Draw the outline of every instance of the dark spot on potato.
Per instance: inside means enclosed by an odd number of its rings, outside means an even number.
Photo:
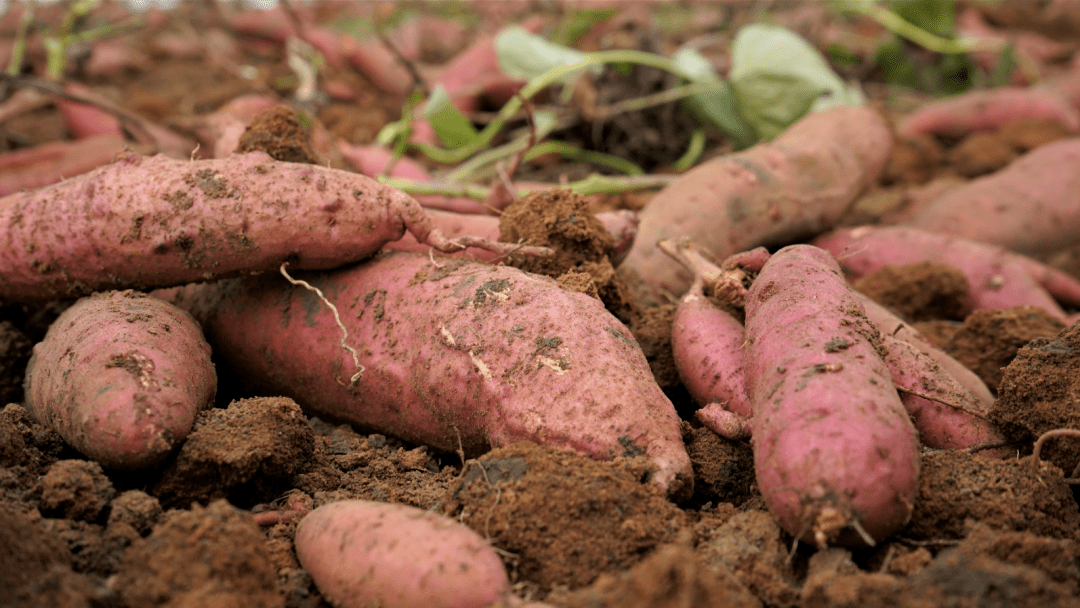
[[[227,181],[211,169],[202,169],[184,178],[184,182],[190,186],[199,188],[208,196],[212,198],[222,198],[228,196]]]
[[[825,343],[825,352],[832,353],[843,351],[855,344],[843,338],[834,338]]]
[[[507,299],[511,284],[506,279],[493,279],[484,282],[476,291],[472,300],[474,305],[478,306],[485,304],[490,296],[494,302]]]
[[[165,195],[163,198],[172,205],[175,210],[182,211],[188,209],[193,206],[194,200],[186,191],[178,190],[170,194]]]
[[[633,443],[631,439],[625,436],[619,436],[617,439],[618,443],[623,446],[624,450],[623,456],[632,458],[633,457],[642,456],[646,454],[645,450]]]
[[[553,349],[558,347],[562,343],[562,339],[558,337],[545,338],[541,337],[536,337],[536,345],[540,348],[549,348]]]

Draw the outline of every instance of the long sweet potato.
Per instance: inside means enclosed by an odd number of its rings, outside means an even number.
[[[77,178],[34,191],[11,194],[0,201],[0,299],[16,301],[46,300],[83,295],[100,289],[161,287],[274,268],[289,260],[295,268],[329,268],[366,258],[407,231],[439,251],[458,251],[468,244],[498,251],[537,251],[470,237],[446,240],[413,198],[365,176],[311,165],[275,161],[260,151],[222,159],[191,161],[128,154],[114,163]]]
[[[901,223],[907,226],[996,245],[1029,255],[1049,253],[1075,244],[1080,228],[1080,138],[1070,138],[1043,145],[1024,155],[1000,171],[974,180],[965,185],[950,190],[926,205],[912,217]]]
[[[974,131],[1000,129],[1011,122],[1027,119],[1043,119],[1058,122],[1067,132],[1074,133],[1080,130],[1080,114],[1062,96],[1051,90],[1046,89],[1011,87],[1001,87],[992,89],[973,91],[949,98],[933,101],[923,105],[901,121],[897,127],[897,133],[902,136],[913,136],[923,134],[937,134],[954,137],[959,137]]]
[[[685,236],[719,259],[758,246],[784,245],[829,230],[854,199],[882,171],[892,145],[892,136],[882,117],[867,107],[839,107],[805,116],[774,141],[758,145],[746,151],[709,161],[684,174],[657,194],[643,209],[637,241],[624,263],[649,284],[681,295],[689,286],[691,274],[656,248],[658,240]]]
[[[71,446],[105,466],[120,469],[143,469],[157,464],[187,437],[198,412],[211,405],[217,389],[216,373],[210,358],[210,348],[191,315],[168,303],[134,291],[98,293],[74,304],[53,323],[43,341],[36,345],[26,371],[25,392],[27,410],[42,424],[57,431]]]
[[[774,253],[753,282],[746,297],[746,333],[745,378],[753,409],[754,456],[757,479],[765,502],[782,527],[794,535],[821,545],[828,542],[851,543],[879,541],[907,523],[918,488],[919,446],[915,430],[902,405],[881,355],[877,329],[864,317],[858,298],[848,287],[838,266],[826,251],[806,245],[792,245]]]
[[[218,360],[272,394],[290,396],[307,410],[443,450],[464,449],[467,455],[525,440],[572,449],[599,458],[645,454],[655,466],[654,484],[677,495],[692,487],[692,475],[674,407],[656,384],[645,358],[629,331],[593,297],[561,289],[555,281],[512,268],[456,259],[433,260],[421,253],[389,252],[355,266],[322,273],[295,273],[323,291],[336,307],[365,371],[353,382],[357,367],[341,345],[342,335],[331,311],[308,290],[290,287],[280,276],[266,275],[208,285],[191,285],[161,296],[171,298],[202,321]]]
[[[999,309],[1025,305],[1038,306],[1065,322],[1069,317],[1055,299],[1072,306],[1080,306],[1080,282],[1061,272],[1025,256],[1013,253],[1000,247],[909,227],[864,226],[838,230],[818,237],[811,243],[832,253],[846,272],[855,279],[874,272],[888,265],[902,265],[925,261],[934,261],[952,266],[961,271],[968,280],[970,301],[974,310]],[[979,217],[972,217],[971,222],[981,221]]]

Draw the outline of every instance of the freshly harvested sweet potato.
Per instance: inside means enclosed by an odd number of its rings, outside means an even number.
[[[39,190],[12,194],[0,199],[0,299],[16,301],[46,300],[77,296],[103,289],[160,287],[273,268],[288,260],[296,268],[329,268],[366,258],[407,231],[439,251],[458,251],[468,244],[498,251],[537,252],[533,249],[468,237],[449,240],[436,230],[420,205],[408,195],[365,176],[311,165],[276,161],[260,151],[222,159],[192,161],[129,154],[114,163],[84,175]]]
[[[838,230],[814,239],[813,244],[832,253],[849,276],[859,278],[889,265],[902,265],[925,261],[932,261],[952,266],[961,271],[968,280],[972,310],[1001,309],[1024,305],[1037,306],[1063,321],[1069,318],[1055,299],[1072,306],[1080,306],[1080,283],[1066,274],[1027,257],[996,246],[909,227],[863,226]],[[981,218],[973,217],[969,221],[978,222]]]
[[[303,518],[297,528],[295,542],[297,557],[323,595],[331,604],[344,608],[365,608],[371,606],[391,606],[399,608],[487,608],[497,601],[511,599],[510,583],[502,561],[491,545],[469,528],[448,517],[407,505],[358,500],[346,500],[321,506]]]
[[[950,190],[927,204],[902,223],[907,226],[996,245],[1021,253],[1035,255],[1053,252],[1075,244],[1080,228],[1080,138],[1074,137],[1043,145],[1022,156],[1003,169]]]
[[[323,292],[335,304],[364,370],[354,382],[357,366],[341,344],[342,334],[332,312],[309,290],[291,287],[279,276],[267,275],[209,285],[191,285],[163,295],[190,310],[203,324],[219,362],[234,369],[263,390],[293,398],[306,410],[443,450],[463,449],[469,455],[524,440],[571,449],[602,459],[628,454],[647,456],[655,466],[654,485],[679,496],[692,487],[692,474],[674,407],[656,384],[644,355],[628,330],[593,297],[561,289],[555,281],[512,268],[456,259],[435,260],[419,253],[389,252],[355,266],[322,273],[295,273]]]
[[[919,445],[915,430],[899,398],[882,357],[877,329],[870,323],[836,263],[826,251],[806,245],[792,245],[772,255],[746,294],[746,324],[745,380],[753,408],[754,457],[757,480],[767,506],[782,527],[795,536],[818,543],[872,543],[890,535],[908,521],[918,489]]]
[[[748,150],[708,161],[685,173],[652,198],[642,212],[637,241],[624,263],[649,284],[681,295],[689,286],[691,274],[656,248],[657,241],[667,238],[687,237],[719,259],[758,246],[783,245],[829,230],[860,192],[881,173],[893,144],[891,132],[877,111],[864,107],[838,107],[806,116],[772,142],[760,144]]]
[[[216,391],[216,373],[210,358],[211,350],[191,315],[168,303],[134,291],[97,293],[74,304],[54,321],[43,341],[36,345],[26,371],[25,396],[27,409],[40,423],[57,431],[71,446],[107,467],[122,469],[143,469],[157,464],[187,437],[197,413],[212,404]]]
[[[1080,114],[1064,98],[1053,91],[1046,89],[1011,87],[999,87],[992,89],[973,91],[949,98],[933,101],[923,105],[901,121],[897,127],[898,135],[907,137],[923,134],[938,134],[953,137],[959,137],[975,131],[999,129],[1014,121],[1029,119],[1055,120],[1070,133],[1080,132]]]

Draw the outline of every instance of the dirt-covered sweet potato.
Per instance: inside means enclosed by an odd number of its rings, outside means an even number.
[[[818,544],[881,541],[908,522],[918,488],[919,444],[916,432],[900,400],[882,356],[878,331],[863,314],[861,304],[828,252],[808,245],[793,245],[774,253],[748,290],[745,307],[745,380],[752,405],[755,467],[759,488],[770,511],[787,532]]]
[[[718,259],[759,246],[785,245],[829,230],[861,191],[881,173],[892,147],[892,135],[882,116],[870,108],[845,106],[810,114],[793,125],[776,140],[706,162],[685,173],[652,198],[640,214],[640,226],[635,244],[624,263],[650,285],[681,295],[690,285],[690,273],[655,247],[659,240],[686,237]]]
[[[382,606],[401,608],[484,608],[511,597],[509,580],[501,559],[489,543],[468,527],[448,517],[407,505],[359,500],[346,500],[323,505],[304,517],[297,528],[295,542],[297,557],[323,595],[332,605],[347,608]]]
[[[628,330],[593,297],[562,289],[555,281],[508,267],[407,252],[388,252],[357,265],[322,273],[294,273],[319,289],[335,305],[364,371],[359,378],[352,356],[341,346],[342,334],[332,312],[312,291],[292,286],[275,274],[163,292],[202,321],[219,363],[231,367],[262,390],[294,398],[304,409],[445,451],[463,448],[468,455],[525,440],[571,449],[603,459],[624,455],[646,455],[655,466],[654,484],[677,495],[692,487],[692,474],[674,407],[657,385],[643,353]]]
[[[487,247],[504,253],[515,246],[467,237],[449,240],[436,230],[420,205],[408,195],[362,175],[313,165],[275,161],[260,151],[220,159],[194,161],[127,154],[114,163],[78,177],[34,191],[14,193],[0,200],[0,299],[15,301],[47,300],[82,295],[101,289],[162,287],[254,271],[275,269],[286,260],[295,268],[331,268],[368,257],[407,231],[439,251],[458,251],[465,245]]]
[[[36,344],[24,379],[27,410],[42,424],[57,431],[71,446],[107,467],[121,469],[140,469],[156,465],[187,437],[197,413],[212,404],[217,386],[215,369],[210,359],[211,350],[191,315],[166,302],[130,290],[94,294],[77,302],[58,317],[41,343]]]

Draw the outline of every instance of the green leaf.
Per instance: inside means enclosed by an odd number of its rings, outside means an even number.
[[[736,101],[739,114],[749,122],[762,138],[771,138],[809,111],[817,111],[839,105],[858,105],[864,103],[864,97],[857,87],[847,85],[830,67],[822,55],[812,46],[792,31],[781,27],[762,24],[744,26],[737,34],[732,47],[732,66],[729,77]]]
[[[504,28],[495,38],[495,47],[502,71],[511,76],[526,79],[535,78],[556,67],[580,63],[586,54],[571,48],[551,42],[516,25]]]
[[[694,83],[715,84],[716,92],[697,94],[692,96],[683,102],[700,122],[715,129],[721,133],[738,149],[743,149],[757,143],[758,137],[753,128],[740,116],[732,89],[716,73],[711,63],[695,50],[683,49],[676,52],[672,59],[685,78]]]
[[[441,142],[449,148],[459,148],[470,144],[477,138],[478,132],[475,127],[452,102],[442,85],[438,85],[431,93],[422,115],[430,123]]]
[[[562,18],[551,35],[551,40],[554,44],[569,46],[574,44],[586,33],[599,23],[615,16],[618,10],[612,7],[587,9],[570,10]]]
[[[895,13],[910,23],[933,34],[945,38],[952,38],[955,32],[955,0],[893,0],[891,5]]]

